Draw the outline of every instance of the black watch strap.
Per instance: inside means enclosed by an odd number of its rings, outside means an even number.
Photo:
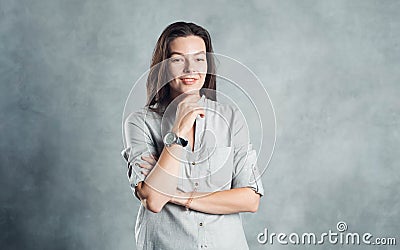
[[[179,144],[183,146],[184,147],[186,147],[188,143],[188,141],[180,137],[178,137]]]

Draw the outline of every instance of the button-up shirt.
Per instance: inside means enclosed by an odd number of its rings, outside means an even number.
[[[256,153],[249,140],[248,128],[243,115],[238,108],[209,99],[203,94],[197,103],[205,108],[205,118],[198,116],[195,121],[194,150],[189,144],[185,147],[184,160],[180,162],[180,174],[177,189],[183,192],[211,192],[242,187],[249,187],[262,196],[264,192],[256,161]],[[184,207],[171,203],[167,203],[159,213],[154,213],[148,210],[141,204],[138,213],[135,228],[135,236],[137,249],[234,249],[243,250],[248,248],[242,225],[240,213],[226,214],[209,214],[194,210],[187,211]],[[126,147],[121,153],[127,161],[128,169],[128,177],[133,193],[138,183],[145,180],[146,176],[141,173],[141,168],[134,163],[144,163],[140,156],[152,154],[159,156],[164,147],[163,138],[172,128],[175,118],[175,112],[166,112],[163,117],[145,108],[143,108],[130,114],[125,122],[125,131]]]

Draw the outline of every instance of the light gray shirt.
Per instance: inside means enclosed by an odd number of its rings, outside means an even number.
[[[185,148],[184,160],[180,164],[180,174],[177,189],[183,192],[192,192],[196,186],[197,192],[209,192],[244,187],[249,187],[262,196],[264,192],[256,161],[256,152],[250,143],[248,127],[243,115],[238,108],[211,100],[202,95],[197,103],[205,108],[205,118],[197,117],[195,123],[195,139],[193,152],[189,143]],[[186,211],[184,207],[168,202],[159,213],[154,213],[148,210],[141,204],[138,213],[135,228],[136,249],[216,249],[243,250],[248,248],[244,232],[240,213],[219,215],[205,213],[193,210]],[[138,183],[145,180],[146,176],[141,173],[141,168],[134,164],[138,162],[144,162],[140,156],[151,153],[159,156],[164,147],[163,137],[171,129],[175,119],[175,110],[167,111],[163,117],[142,107],[139,111],[131,113],[125,121],[125,131],[126,147],[121,153],[128,163],[128,177],[133,193]]]

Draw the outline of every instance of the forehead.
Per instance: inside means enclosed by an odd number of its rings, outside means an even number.
[[[201,52],[201,51],[206,52],[206,47],[204,42],[202,38],[197,36],[189,36],[185,37],[178,37],[176,38],[172,41],[171,42],[169,46],[171,56],[173,53],[184,54],[191,54]]]

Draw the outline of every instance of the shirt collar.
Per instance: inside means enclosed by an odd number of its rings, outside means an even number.
[[[197,102],[198,104],[206,102],[205,101],[205,95],[203,94],[202,93],[201,97]]]

